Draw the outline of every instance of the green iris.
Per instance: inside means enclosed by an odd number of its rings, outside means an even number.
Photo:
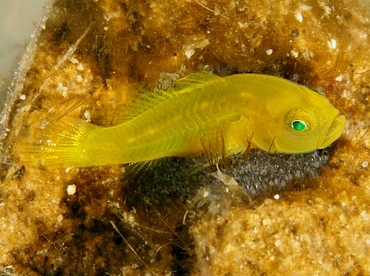
[[[307,129],[307,125],[302,121],[298,120],[296,120],[292,122],[292,127],[297,131],[303,131]]]

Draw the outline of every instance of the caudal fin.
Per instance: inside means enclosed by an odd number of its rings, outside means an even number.
[[[21,162],[36,165],[40,165],[48,167],[84,167],[89,166],[84,147],[85,142],[88,137],[98,126],[80,120],[67,117],[62,117],[64,118],[49,121],[44,127],[32,127],[30,137],[19,139],[15,145],[15,150],[18,154]]]

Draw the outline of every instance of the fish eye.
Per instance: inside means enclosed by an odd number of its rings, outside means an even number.
[[[295,109],[297,110],[292,110],[285,114],[284,119],[284,123],[288,128],[297,133],[307,133],[307,131],[311,131],[315,129],[315,120],[313,116],[308,112],[305,110],[299,109]]]
[[[291,125],[295,130],[301,132],[299,131],[303,131],[307,129],[307,126],[305,122],[300,120],[294,120]]]

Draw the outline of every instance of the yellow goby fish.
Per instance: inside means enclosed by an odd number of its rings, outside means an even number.
[[[41,132],[41,138],[36,142],[19,143],[16,147],[22,162],[48,166],[71,167],[84,167],[115,164],[124,164],[152,160],[169,156],[188,157],[203,153],[202,140],[213,147],[217,142],[217,134],[222,133],[225,153],[229,155],[243,151],[248,147],[249,140],[252,136],[251,145],[266,151],[286,153],[304,153],[327,147],[340,136],[345,124],[345,119],[329,102],[327,98],[305,87],[281,78],[257,74],[238,74],[225,77],[220,77],[208,72],[198,72],[176,81],[176,86],[139,102],[122,124],[110,127],[99,126],[76,119],[66,117],[48,124]]]

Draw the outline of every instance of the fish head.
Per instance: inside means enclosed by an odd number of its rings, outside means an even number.
[[[294,91],[287,99],[280,99],[280,103],[274,106],[270,105],[261,116],[264,123],[264,131],[255,131],[253,138],[253,142],[260,148],[266,151],[294,154],[295,153],[304,153],[311,152],[318,149],[322,149],[327,147],[340,137],[345,125],[345,116],[339,115],[339,111],[333,106],[332,106],[327,98],[303,86],[299,86],[298,91]]]

